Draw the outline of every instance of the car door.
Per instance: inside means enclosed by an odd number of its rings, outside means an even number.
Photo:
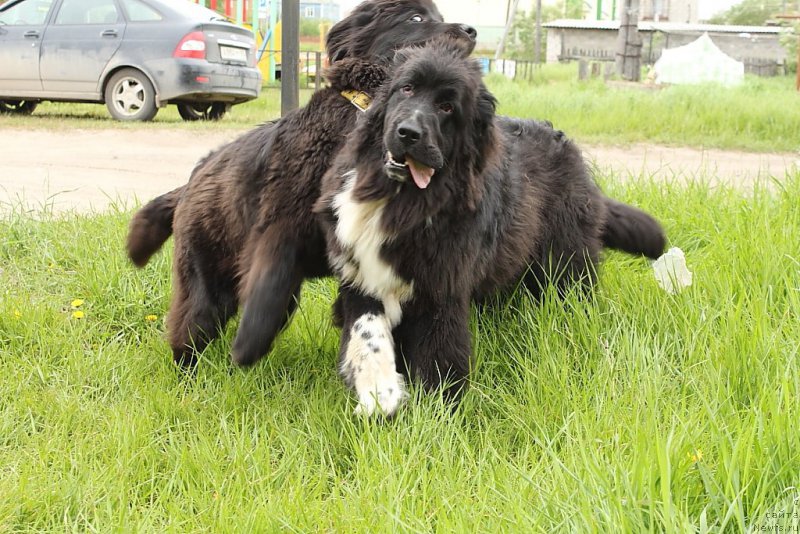
[[[54,0],[24,0],[8,4],[0,13],[0,96],[35,96],[42,88],[39,75],[40,46],[45,32],[45,26]]]
[[[121,10],[115,0],[63,0],[49,25],[43,41],[40,63],[40,72],[43,88],[46,93],[58,93],[79,98],[93,98],[100,99],[99,81],[109,61],[120,46],[125,30],[125,21]]]

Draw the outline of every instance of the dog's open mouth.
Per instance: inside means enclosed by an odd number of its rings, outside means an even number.
[[[387,152],[385,167],[388,176],[392,179],[401,182],[406,182],[410,175],[417,187],[423,189],[428,187],[435,172],[433,168],[416,161],[407,155],[403,156],[405,161],[397,161],[391,152]]]

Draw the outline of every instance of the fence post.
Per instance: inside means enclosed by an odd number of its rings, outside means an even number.
[[[578,61],[578,76],[579,80],[586,80],[588,77],[588,63],[586,59],[582,58]]]
[[[319,91],[321,86],[322,66],[322,58],[321,60],[322,55],[320,51],[315,51],[315,91]]]

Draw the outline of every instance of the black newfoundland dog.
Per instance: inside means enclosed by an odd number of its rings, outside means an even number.
[[[339,371],[358,396],[357,412],[393,414],[406,396],[404,373],[431,389],[448,384],[447,394],[458,394],[467,375],[472,352],[468,325],[470,301],[516,286],[521,281],[536,294],[549,282],[564,290],[572,284],[591,287],[612,212],[637,220],[647,229],[653,253],[663,250],[663,235],[657,222],[645,213],[606,198],[589,175],[578,147],[544,123],[496,118],[494,98],[483,85],[479,66],[449,42],[398,51],[396,68],[323,181],[321,197],[315,207],[326,234],[329,259],[342,285],[334,312],[342,330]]]
[[[361,111],[353,104],[360,104],[382,84],[396,49],[448,34],[467,55],[475,45],[476,30],[466,25],[445,23],[431,0],[366,0],[332,28],[327,39],[327,51],[332,65],[327,75],[330,86],[314,94],[308,105],[273,123],[262,125],[209,155],[195,167],[188,184],[153,200],[134,215],[128,237],[128,254],[135,264],[142,267],[174,232],[173,294],[167,324],[174,361],[183,366],[195,365],[197,354],[219,335],[220,330],[237,311],[240,301],[245,305],[232,353],[235,363],[249,366],[266,353],[296,305],[303,279],[330,274],[324,251],[324,240],[311,210],[319,195],[321,178],[330,166]]]

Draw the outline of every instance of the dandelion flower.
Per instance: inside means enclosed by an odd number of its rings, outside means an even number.
[[[18,319],[19,318],[22,316],[22,313],[17,309],[16,308],[13,312],[14,317]]]
[[[84,318],[85,315],[83,311],[79,310],[73,311],[72,316],[72,317],[76,319],[80,319]]]
[[[85,302],[81,299],[74,299],[71,303],[71,307],[73,308],[77,308],[81,307],[84,303]]]
[[[701,461],[703,457],[703,453],[701,449],[697,449],[694,453],[688,452],[687,456],[693,463],[697,463]]]
[[[158,316],[153,314],[152,314],[145,316],[145,320],[149,322],[155,322],[158,318]]]

